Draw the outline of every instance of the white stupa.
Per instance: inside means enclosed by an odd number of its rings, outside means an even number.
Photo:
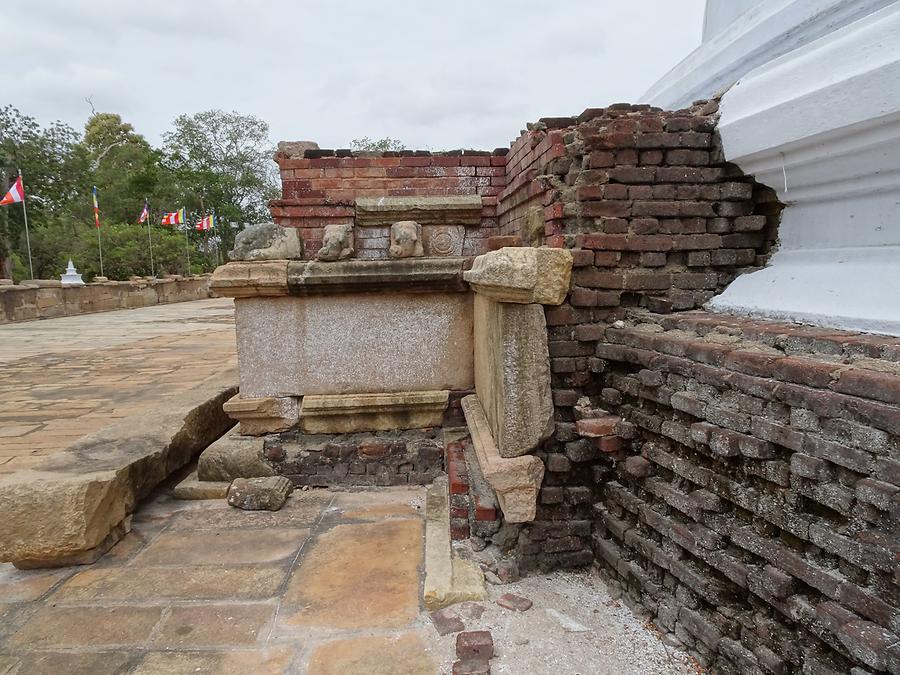
[[[62,285],[71,286],[83,286],[84,284],[81,274],[78,273],[71,259],[70,259],[65,273],[60,275],[60,280]]]
[[[708,304],[710,309],[852,330],[900,335],[900,48],[900,2],[884,0],[707,0],[702,44],[645,94],[645,102],[676,109],[731,85],[721,100],[719,128],[725,158],[776,191],[785,206],[779,228],[779,247],[766,268],[740,277]]]

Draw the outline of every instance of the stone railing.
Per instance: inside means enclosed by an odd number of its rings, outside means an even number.
[[[62,286],[59,281],[47,280],[37,280],[24,285],[0,285],[0,324],[38,319],[51,318],[122,309],[134,308],[210,298],[210,274],[188,278],[175,277],[162,279],[134,281],[111,281],[87,284],[83,286]]]

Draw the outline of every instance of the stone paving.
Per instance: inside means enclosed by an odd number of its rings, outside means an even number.
[[[213,299],[4,325],[0,326],[0,475],[35,465],[43,456],[62,450],[78,438],[179,395],[213,374],[236,365],[232,300]]]
[[[307,673],[311,675],[428,675],[452,672],[456,634],[440,635],[421,603],[424,556],[425,487],[396,487],[353,492],[295,491],[280,512],[247,512],[229,507],[224,500],[177,501],[162,488],[135,513],[132,532],[93,566],[43,571],[22,571],[0,564],[0,675],[167,673]],[[498,652],[490,666],[496,674],[656,673],[670,675],[696,672],[685,656],[663,646],[656,635],[606,594],[601,581],[590,572],[536,576],[508,586],[490,587],[490,600],[453,606],[446,610],[460,617],[468,630],[490,629]],[[522,593],[535,601],[526,613],[505,609],[493,602],[504,592]]]

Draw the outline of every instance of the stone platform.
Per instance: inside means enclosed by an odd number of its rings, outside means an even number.
[[[157,484],[186,463],[233,424],[222,411],[222,403],[237,391],[230,301],[214,300],[0,327],[0,402],[4,403],[0,419],[0,559],[28,568],[93,562],[129,530],[129,516],[140,499],[148,495]]]
[[[281,512],[246,512],[231,508],[222,500],[188,502],[173,500],[160,491],[135,513],[132,531],[101,561],[89,568],[22,571],[0,563],[0,673],[7,675],[54,675],[59,672],[145,675],[167,673],[374,675],[450,673],[458,630],[491,629],[496,645],[495,672],[566,673],[555,660],[564,653],[571,668],[594,673],[639,672],[666,675],[694,673],[683,656],[669,653],[658,637],[606,594],[597,578],[544,575],[506,586],[488,586],[485,600],[454,605],[446,610],[460,622],[455,632],[440,632],[421,603],[425,567],[426,490],[419,486],[355,492],[295,491]],[[495,603],[507,591],[533,598],[535,607],[525,612],[510,611]],[[568,618],[587,630],[572,634],[559,622]],[[596,642],[618,645],[616,650],[596,650]]]

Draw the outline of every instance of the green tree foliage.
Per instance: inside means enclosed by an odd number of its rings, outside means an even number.
[[[118,114],[96,112],[88,118],[82,134],[59,122],[43,127],[11,106],[0,107],[0,191],[20,167],[24,175],[35,277],[56,278],[71,257],[86,279],[100,272],[90,187],[98,186],[105,275],[113,279],[150,275],[147,226],[136,223],[146,198],[150,202],[155,273],[185,273],[188,245],[193,273],[212,270],[232,246],[235,233],[229,222],[244,224],[268,219],[268,202],[277,195],[277,175],[266,123],[254,117],[214,110],[176,118],[161,148],[155,148]],[[0,206],[0,276],[27,277],[27,255],[21,206]],[[159,227],[162,213],[186,207],[189,231]],[[195,221],[213,211],[217,214],[218,229],[209,233],[193,230]]]
[[[226,249],[233,245],[234,230],[224,226],[227,222],[249,223],[269,220],[268,202],[278,196],[278,179],[276,166],[272,159],[274,148],[270,141],[268,124],[253,116],[218,110],[211,110],[191,115],[182,115],[174,120],[172,130],[164,135],[163,162],[171,172],[184,203],[190,210],[201,213],[213,207],[222,226],[219,231]]]
[[[87,155],[76,132],[69,126],[56,122],[45,128],[12,106],[0,107],[0,178],[4,179],[0,188],[3,192],[18,170],[22,171],[27,187],[29,220],[33,228],[39,227],[55,216],[70,215],[77,200],[89,187],[89,167]],[[19,205],[0,207],[0,275],[5,276],[10,272],[13,251],[25,252],[24,221],[22,209]],[[27,255],[19,256],[27,262]]]
[[[356,151],[381,152],[390,151],[401,151],[406,149],[405,145],[399,140],[386,137],[381,139],[375,140],[368,137],[364,137],[359,139],[353,139],[351,142],[351,150]]]

